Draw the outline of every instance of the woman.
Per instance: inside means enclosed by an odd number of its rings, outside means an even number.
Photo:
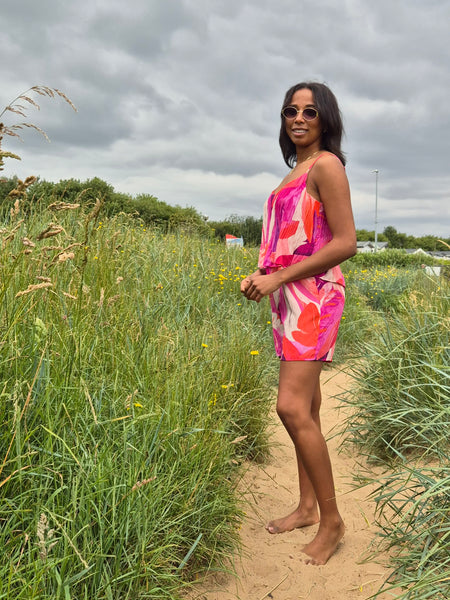
[[[320,374],[324,362],[331,362],[344,303],[344,280],[338,264],[356,253],[356,239],[348,181],[344,170],[345,160],[341,150],[343,127],[339,109],[334,95],[326,85],[317,83],[300,83],[287,90],[281,113],[280,145],[285,162],[292,168],[265,204],[261,248],[257,272],[242,281],[241,290],[247,299],[259,302],[265,296],[270,296],[275,347],[280,363],[277,411],[295,446],[299,474],[300,498],[298,506],[291,514],[270,522],[266,527],[271,534],[280,533],[320,522],[317,535],[303,550],[307,556],[307,564],[324,565],[335,551],[344,534],[344,524],[338,510],[330,460],[325,440],[321,432],[319,412],[321,403]]]

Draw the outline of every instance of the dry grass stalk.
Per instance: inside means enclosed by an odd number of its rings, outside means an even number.
[[[156,475],[152,477],[147,479],[141,480],[143,481],[138,481],[132,486],[131,491],[135,491],[140,488],[155,480],[156,479]]]
[[[30,105],[40,111],[40,106],[29,94],[30,92],[35,93],[41,96],[46,96],[50,98],[54,98],[58,96],[68,103],[75,112],[78,111],[72,102],[60,89],[42,86],[34,86],[19,95],[7,106],[3,110],[0,114],[0,118],[6,113],[12,113],[20,116],[26,118],[27,116],[26,112]],[[48,136],[38,127],[31,123],[24,122],[7,127],[1,123],[0,134],[4,134],[15,137],[20,137],[17,131],[26,128],[32,128],[39,132],[48,140]]]
[[[24,245],[28,247],[33,248],[35,247],[35,245],[29,238],[25,237],[21,239],[23,244]]]
[[[28,176],[24,181],[18,180],[17,186],[9,192],[8,197],[11,198],[23,198],[26,196],[27,188],[37,181],[37,176]]]
[[[48,141],[50,141],[46,133],[39,127],[31,123],[23,122],[21,123],[15,124],[9,127],[4,127],[3,132],[11,137],[16,137],[22,140],[21,136],[15,131],[20,130],[26,128],[31,128],[35,130],[41,134]],[[17,114],[21,114],[7,107],[5,110],[8,110]]]
[[[36,279],[40,281],[49,282],[51,282],[51,279],[49,277],[41,276],[37,276]]]
[[[75,300],[77,300],[77,297],[67,292],[62,292],[63,295],[68,298]]]
[[[73,243],[63,249],[60,247],[46,247],[47,250],[51,249],[56,250],[54,249],[62,250],[52,259],[51,264],[58,262],[65,262],[70,259],[73,260],[75,257],[75,253],[70,251],[72,249],[83,245],[80,243]]]
[[[61,201],[60,202],[56,202],[49,205],[47,209],[57,211],[68,210],[72,210],[76,209],[80,207],[79,203],[72,204]]]
[[[19,469],[17,469],[11,473],[4,479],[0,482],[0,488],[4,485],[13,477],[18,473],[30,468],[31,468],[31,465],[27,465]],[[4,470],[3,469],[5,462],[2,465],[2,469],[0,470]],[[8,452],[8,454],[10,449],[9,447]]]
[[[48,281],[37,284],[30,284],[26,290],[20,291],[15,295],[15,299],[22,296],[33,292],[37,290],[42,289],[48,288],[53,286],[53,283],[52,283]]]
[[[66,233],[63,227],[59,225],[52,223],[50,223],[47,228],[40,233],[37,237],[36,239],[39,240],[46,239],[57,235],[62,232]]]
[[[93,210],[87,215],[86,220],[86,225],[91,221],[95,222],[103,205],[104,201],[98,198],[97,197]]]
[[[45,514],[41,512],[40,518],[37,524],[37,530],[36,532],[38,540],[39,552],[40,557],[42,560],[46,560],[51,549],[57,544],[57,540],[51,541],[53,538],[55,533],[55,529],[50,529],[48,524],[48,520]]]
[[[105,294],[104,288],[101,288],[100,293],[100,298],[98,302],[99,309],[100,308],[102,307],[104,302]]]
[[[24,542],[22,546],[17,564],[15,565],[15,569],[18,570],[18,569],[20,566],[20,565],[24,552],[29,540],[29,536],[26,532],[24,535]]]
[[[2,240],[2,247],[4,247],[8,241],[10,241],[14,239],[16,233],[21,226],[24,222],[24,219],[21,219],[15,226],[12,230],[10,230],[8,235]],[[6,230],[2,230],[2,233],[6,233],[8,231]]]
[[[52,88],[45,86],[33,86],[28,90],[24,94],[28,92],[28,91],[32,91],[40,95],[44,96],[48,96],[52,98],[56,95],[60,97],[70,105],[75,112],[77,112],[76,108],[70,99],[60,90],[56,88]],[[23,95],[18,98],[25,100],[30,100]],[[33,104],[39,108],[39,106],[34,101]]]
[[[64,248],[61,246],[44,246],[40,248],[41,252],[45,252],[56,251],[56,250],[60,251],[64,251]]]
[[[81,247],[82,245],[82,243],[76,242],[69,245],[70,246],[65,247],[63,251],[68,251],[72,249],[72,248]]]
[[[16,199],[16,200],[14,203],[13,207],[11,207],[10,212],[10,216],[13,217],[19,214],[20,210],[20,203],[19,199]]]
[[[125,406],[127,410],[130,410],[131,404],[133,400],[138,393],[138,389],[135,389],[133,393],[128,396],[127,397],[125,401]]]
[[[66,262],[68,260],[72,260],[75,258],[75,254],[72,252],[63,252],[58,255],[57,260],[60,263]]]
[[[246,439],[247,439],[248,436],[247,435],[244,435],[237,437],[229,443],[233,444],[237,444]]]
[[[1,141],[3,136],[1,134],[0,137],[0,171],[4,169],[4,158],[13,158],[17,160],[21,160],[20,156],[10,152],[1,150]],[[4,127],[2,123],[0,123],[0,132],[4,131]]]

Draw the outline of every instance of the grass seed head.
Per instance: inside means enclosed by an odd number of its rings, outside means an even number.
[[[14,296],[17,298],[27,294],[31,293],[40,289],[45,289],[53,286],[54,285],[50,282],[41,282],[43,283],[35,284],[30,284],[26,290],[20,291]]]
[[[52,223],[50,223],[45,230],[43,230],[39,235],[38,233],[37,240],[39,240],[46,239],[57,235],[62,232],[66,233],[65,232],[62,226]]]
[[[62,292],[63,295],[68,298],[75,300],[77,300],[77,297],[67,292]]]
[[[54,538],[55,530],[49,528],[47,518],[45,514],[41,513],[37,526],[36,534],[38,539],[39,555],[42,560],[46,560],[50,551],[56,544],[58,540],[50,541]]]
[[[61,252],[57,257],[57,261],[60,263],[66,262],[68,260],[72,260],[76,257],[75,256],[74,252]]]
[[[135,491],[140,488],[148,484],[156,479],[156,476],[153,476],[153,477],[139,481],[136,482],[131,489],[131,491]]]
[[[70,210],[74,210],[79,208],[81,204],[77,203],[68,203],[60,201],[61,202],[56,202],[49,205],[48,208],[50,210],[57,211]]]

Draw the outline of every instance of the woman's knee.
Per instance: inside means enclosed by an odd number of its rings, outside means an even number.
[[[309,425],[313,418],[311,411],[311,407],[309,403],[300,401],[298,398],[292,399],[281,397],[279,396],[276,408],[278,416],[284,424],[293,426],[297,429]]]

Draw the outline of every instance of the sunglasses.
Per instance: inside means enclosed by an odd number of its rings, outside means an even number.
[[[293,106],[286,106],[280,113],[287,119],[293,119],[297,117],[298,113],[301,113],[301,115],[305,121],[311,121],[318,117],[318,111],[314,108],[308,107],[310,108],[305,108],[301,110]]]

